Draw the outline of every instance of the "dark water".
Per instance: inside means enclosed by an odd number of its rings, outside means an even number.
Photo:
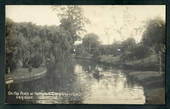
[[[36,93],[36,95],[34,94],[33,98],[29,99],[28,98],[23,100],[19,99],[16,100],[16,96],[7,96],[7,102],[10,103],[46,103],[44,104],[62,103],[66,104],[71,103],[75,104],[73,103],[80,104],[78,103],[89,104],[145,104],[144,88],[133,81],[127,77],[123,70],[110,67],[103,66],[91,61],[77,60],[72,61],[74,62],[60,63],[50,68],[46,76],[38,80],[12,84],[10,86],[7,90],[12,92],[16,91],[17,92],[21,92]],[[52,94],[53,96],[49,95]]]

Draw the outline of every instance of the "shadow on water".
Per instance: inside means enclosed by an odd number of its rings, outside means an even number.
[[[74,63],[70,58],[67,62],[63,61],[57,62],[59,63],[54,64],[51,62],[49,66],[47,73],[44,77],[40,79],[27,82],[17,83],[10,84],[10,86],[7,86],[6,90],[6,99],[7,103],[15,104],[16,103],[30,104],[35,103],[53,103],[52,101],[57,98],[61,100],[57,100],[54,103],[81,103],[81,99],[79,95],[77,98],[77,96],[73,98],[73,96],[72,95],[66,96],[69,93],[77,93],[75,87],[73,87],[75,79],[74,74]],[[56,94],[58,94],[54,97],[56,98],[50,97],[43,98],[38,96],[33,96],[33,99],[31,100],[25,100],[16,99],[16,96],[8,96],[8,91],[15,92],[30,92],[28,93],[35,92],[40,92],[45,93],[52,92]],[[61,93],[65,93],[63,95],[59,94]],[[45,99],[43,100],[37,100],[39,99]],[[74,99],[75,98],[77,99]]]

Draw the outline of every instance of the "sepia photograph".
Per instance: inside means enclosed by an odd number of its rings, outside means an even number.
[[[6,88],[5,92],[5,103],[10,104],[165,104],[165,69],[166,37],[165,33],[166,27],[166,5],[6,5],[5,9],[6,15],[5,20],[5,48],[6,52],[5,83]]]

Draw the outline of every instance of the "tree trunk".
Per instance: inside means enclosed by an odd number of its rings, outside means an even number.
[[[161,53],[160,50],[158,56],[159,54],[159,72],[161,75],[162,69],[162,60]]]

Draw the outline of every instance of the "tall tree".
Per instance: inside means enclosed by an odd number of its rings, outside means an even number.
[[[142,42],[144,46],[153,47],[156,53],[161,52],[165,52],[165,22],[162,20],[158,18],[151,20],[147,22],[148,24],[145,31],[144,32],[143,36],[142,37]]]
[[[7,69],[5,70],[8,70],[7,73],[9,70],[9,68],[12,72],[16,67],[17,59],[16,54],[17,56],[17,46],[21,45],[20,44],[20,43],[17,39],[16,34],[15,36],[16,32],[16,25],[11,19],[7,18],[6,19],[5,27],[6,29],[5,33],[6,37],[5,41],[6,47],[6,67]]]
[[[90,34],[85,35],[83,39],[83,43],[82,43],[86,50],[91,54],[95,55],[96,52],[97,54],[98,49],[100,44],[99,39],[97,35],[93,33],[88,33]]]
[[[64,29],[65,31],[69,32],[70,36],[69,42],[70,40],[71,44],[74,44],[75,41],[81,38],[80,37],[79,34],[80,36],[81,32],[85,31],[84,29],[84,25],[89,22],[87,18],[85,17],[84,17],[82,8],[76,5],[72,5],[68,6],[53,6],[53,10],[56,11],[57,14],[60,20],[60,27]]]
[[[163,68],[164,71],[165,69],[165,23],[162,19],[158,18],[148,21],[148,24],[146,29],[142,37],[142,41],[140,41],[144,44],[143,45],[148,47],[153,48],[154,52],[155,53],[156,53],[159,58],[158,57],[159,62],[158,60],[159,64],[159,69],[161,73]]]

